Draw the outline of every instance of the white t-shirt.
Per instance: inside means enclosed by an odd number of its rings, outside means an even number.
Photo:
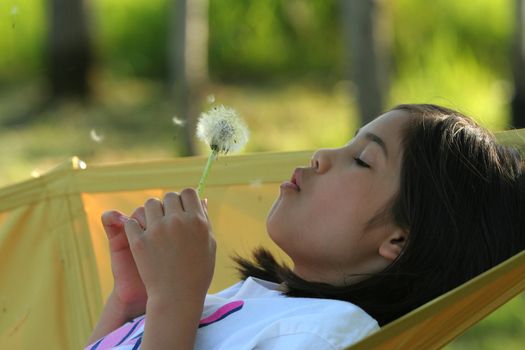
[[[258,349],[317,349],[342,349],[360,340],[379,329],[377,322],[360,308],[348,302],[324,299],[287,297],[280,292],[277,284],[254,278],[248,279],[216,294],[206,296],[203,313],[196,338],[195,349],[239,350]],[[141,315],[87,348],[85,350],[99,350],[114,349],[139,350],[145,319]]]

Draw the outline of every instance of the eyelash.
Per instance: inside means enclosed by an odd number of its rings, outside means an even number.
[[[370,168],[370,165],[366,163],[358,157],[355,157],[354,159],[357,165],[361,167],[368,168]]]

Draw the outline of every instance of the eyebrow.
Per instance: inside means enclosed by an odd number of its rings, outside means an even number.
[[[388,158],[388,151],[385,142],[377,135],[370,132],[366,132],[368,133],[365,133],[364,137],[373,142],[377,143],[381,148],[386,158]],[[355,134],[356,137],[360,130],[360,129],[358,129]]]

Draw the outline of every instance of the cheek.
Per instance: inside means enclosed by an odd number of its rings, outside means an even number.
[[[330,229],[337,230],[346,229],[354,227],[362,216],[362,210],[367,200],[363,200],[362,189],[355,189],[348,186],[345,188],[340,188],[336,190],[320,194],[312,207],[308,216],[315,224],[320,229],[324,231]]]

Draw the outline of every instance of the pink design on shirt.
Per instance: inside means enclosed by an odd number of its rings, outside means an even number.
[[[207,317],[202,319],[199,323],[199,328],[207,326],[211,324],[219,321],[223,319],[229,315],[239,310],[243,307],[244,303],[241,299],[238,301],[234,301],[226,304],[217,309],[214,313]]]
[[[128,345],[129,346],[134,345],[139,346],[142,339],[143,330],[141,326],[144,324],[145,318],[144,316],[140,316],[129,322],[125,324],[116,330],[110,333],[105,337],[101,339],[93,344],[84,349],[87,350],[96,350],[111,349],[115,347],[120,346]]]
[[[128,349],[139,349],[142,339],[143,331],[145,320],[145,316],[143,315],[132,320],[93,344],[85,348],[84,350],[97,350],[118,349],[121,347]],[[242,308],[244,304],[243,300],[230,302],[220,307],[209,316],[202,319],[199,323],[199,329],[219,321]]]

